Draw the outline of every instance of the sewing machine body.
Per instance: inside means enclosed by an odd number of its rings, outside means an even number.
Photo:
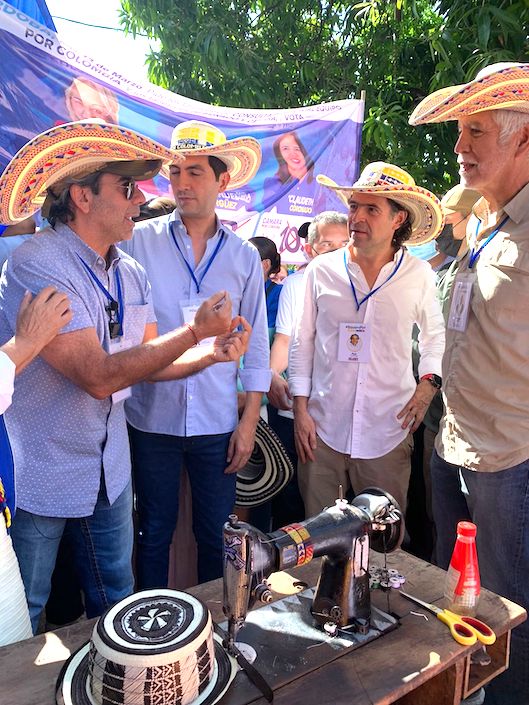
[[[230,641],[234,640],[237,632],[244,622],[248,611],[256,602],[270,603],[272,596],[267,580],[271,573],[303,565],[318,557],[323,557],[320,575],[311,610],[314,619],[321,624],[330,624],[341,628],[350,626],[359,630],[368,628],[371,611],[369,588],[369,548],[380,551],[390,552],[400,545],[404,529],[402,515],[394,499],[382,490],[369,488],[351,502],[340,500],[314,517],[267,534],[262,532],[232,515],[224,528],[224,612],[227,618]]]

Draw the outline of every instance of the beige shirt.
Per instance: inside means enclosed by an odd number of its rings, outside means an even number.
[[[509,220],[483,250],[473,268],[477,276],[473,288],[467,327],[463,333],[447,329],[446,348],[443,363],[443,392],[445,411],[436,441],[436,450],[447,462],[474,470],[490,472],[511,468],[529,458],[529,183],[496,216],[495,222],[484,228],[478,223],[487,224],[489,219],[488,203],[482,198],[476,205],[467,230],[471,246],[479,225],[478,247],[508,214]],[[469,272],[469,253],[460,261],[458,273]]]

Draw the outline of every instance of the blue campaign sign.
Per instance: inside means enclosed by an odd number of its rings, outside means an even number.
[[[253,179],[243,188],[221,194],[217,204],[219,217],[245,238],[260,234],[274,239],[285,263],[300,263],[303,257],[297,232],[300,225],[324,210],[347,210],[333,191],[317,183],[316,175],[324,174],[340,184],[351,185],[358,175],[364,105],[361,100],[348,100],[293,109],[259,110],[213,106],[186,98],[149,83],[140,82],[63,42],[56,33],[7,3],[0,1],[0,170],[4,168],[17,151],[32,137],[56,125],[79,119],[98,118],[136,130],[168,146],[175,126],[186,120],[197,119],[214,124],[229,138],[248,136],[258,139],[262,152],[262,164]],[[162,176],[141,186],[149,196],[170,194],[170,185]]]

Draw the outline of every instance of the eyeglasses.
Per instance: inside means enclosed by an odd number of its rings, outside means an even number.
[[[134,194],[136,187],[136,183],[134,179],[130,179],[123,184],[119,184],[119,188],[125,189],[125,196],[127,200],[131,200]]]
[[[317,245],[312,245],[312,249],[316,251],[320,255],[320,250],[323,252],[328,252],[343,248],[347,246],[349,241],[345,239],[342,243],[338,244],[333,243],[325,241]]]

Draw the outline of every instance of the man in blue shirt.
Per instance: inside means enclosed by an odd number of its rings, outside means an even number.
[[[133,132],[106,125],[73,123],[52,129],[32,140],[12,161],[0,179],[0,220],[17,220],[39,206],[45,193],[44,214],[52,225],[20,246],[8,261],[0,285],[0,342],[10,339],[15,329],[17,312],[25,291],[52,285],[68,294],[73,317],[20,376],[6,420],[14,455],[17,474],[17,512],[11,533],[25,586],[34,630],[50,590],[50,581],[61,536],[65,530],[71,534],[88,617],[95,616],[132,591],[132,498],[129,449],[123,402],[130,392],[130,386],[141,379],[168,379],[195,372],[214,362],[239,358],[247,332],[218,339],[214,348],[195,346],[192,359],[178,360],[182,353],[209,336],[226,333],[242,319],[232,319],[230,297],[224,290],[209,298],[199,309],[193,323],[158,337],[149,284],[144,270],[130,257],[116,248],[115,243],[130,237],[143,197],[134,180],[155,176],[164,159],[174,158],[170,151]],[[64,149],[77,156],[65,170]],[[43,159],[49,166],[45,180],[39,182]],[[47,149],[38,150],[42,141]],[[122,160],[114,161],[117,152]]]
[[[181,380],[136,386],[126,408],[130,429],[134,477],[139,518],[136,563],[138,588],[167,586],[169,550],[177,518],[181,467],[185,463],[191,484],[194,533],[198,543],[198,578],[201,583],[222,575],[222,528],[235,503],[236,472],[245,465],[253,450],[262,394],[268,390],[270,381],[268,334],[260,257],[256,249],[231,231],[218,220],[215,211],[217,196],[228,188],[237,189],[252,178],[260,164],[260,148],[256,140],[244,137],[228,141],[220,130],[205,123],[191,121],[180,125],[173,132],[172,147],[185,157],[185,162],[170,165],[170,180],[177,206],[175,213],[136,225],[133,240],[125,244],[126,250],[145,267],[152,286],[154,307],[161,333],[191,320],[198,305],[220,287],[225,288],[231,296],[234,312],[244,316],[253,327],[243,369],[239,370],[236,363],[224,365]],[[237,410],[237,373],[246,393],[244,409],[239,420]]]

